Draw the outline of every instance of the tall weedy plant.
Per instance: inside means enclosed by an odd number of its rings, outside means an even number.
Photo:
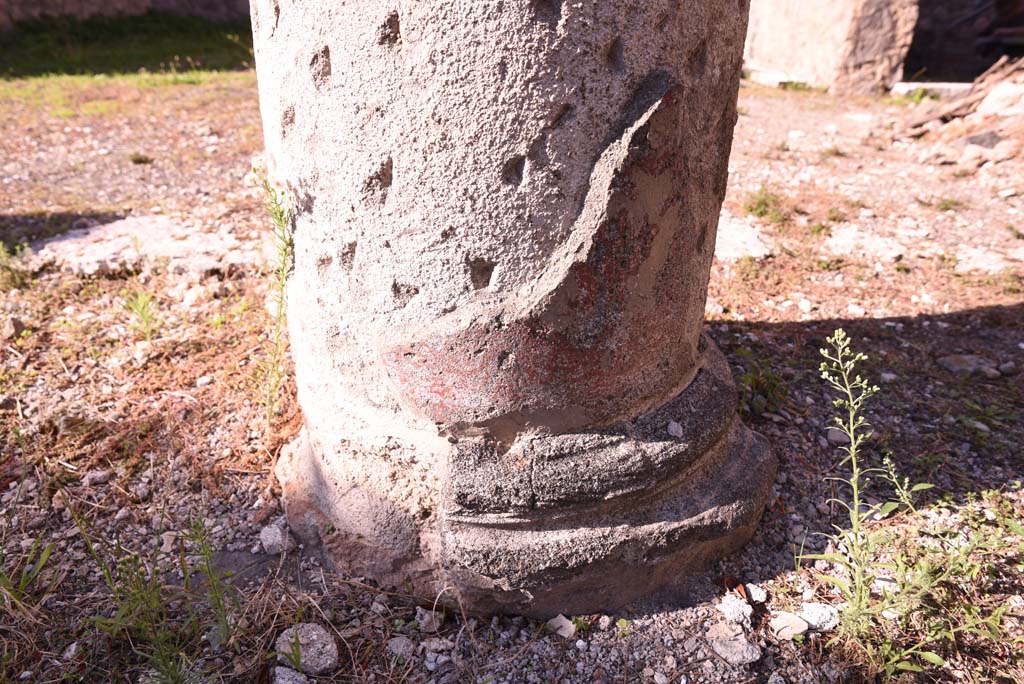
[[[267,208],[271,221],[271,227],[274,243],[274,269],[272,275],[272,300],[274,305],[273,320],[268,336],[266,357],[260,366],[261,382],[267,429],[271,427],[279,403],[284,374],[283,367],[286,350],[286,328],[287,324],[286,297],[287,279],[292,266],[294,247],[291,225],[292,213],[284,193],[280,192],[264,179],[263,186],[267,196]]]
[[[865,404],[880,390],[857,373],[857,365],[868,358],[851,350],[849,337],[839,328],[827,341],[830,347],[822,350],[821,376],[837,395],[833,403],[837,410],[833,425],[845,438],[842,464],[850,469],[848,478],[833,478],[842,484],[850,498],[831,500],[847,512],[848,525],[829,535],[834,552],[801,555],[799,560],[825,561],[832,566],[833,574],[815,573],[816,579],[835,588],[843,599],[838,637],[858,649],[874,674],[883,673],[887,679],[901,671],[922,672],[927,666],[943,666],[946,660],[936,651],[956,651],[960,634],[996,641],[1000,638],[999,627],[1004,607],[987,613],[971,602],[966,586],[989,573],[993,558],[1003,553],[1002,542],[1007,530],[977,527],[966,540],[957,529],[929,535],[910,524],[896,531],[880,522],[898,511],[915,515],[914,494],[933,487],[929,484],[911,484],[908,477],[900,477],[891,458],[885,458],[881,467],[865,466],[864,448],[872,433],[862,413]],[[890,500],[870,503],[863,491],[873,477],[888,484]]]

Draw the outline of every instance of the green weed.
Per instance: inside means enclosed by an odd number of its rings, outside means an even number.
[[[762,273],[762,269],[758,264],[758,260],[750,255],[744,255],[737,263],[737,272],[740,278],[745,281],[753,281]]]
[[[226,645],[234,645],[237,604],[233,589],[214,565],[208,532],[202,519],[192,519],[185,537],[197,557],[201,583],[186,561],[184,546],[179,546],[177,568],[185,579],[182,585],[171,585],[162,579],[172,568],[160,566],[156,558],[147,560],[137,553],[129,553],[118,544],[102,553],[93,541],[83,518],[72,508],[72,515],[89,553],[104,579],[113,599],[114,609],[110,614],[92,617],[92,621],[98,629],[115,639],[123,639],[151,671],[150,680],[162,684],[192,684],[202,680],[200,665],[187,654],[194,653],[200,639],[204,636],[215,651]],[[184,616],[170,609],[174,603],[187,607]]]
[[[214,620],[213,628],[207,632],[207,640],[216,651],[223,646],[236,647],[236,616],[241,612],[236,591],[227,581],[224,574],[215,566],[212,547],[209,541],[209,532],[203,519],[198,517],[191,520],[187,539],[196,550],[198,558],[198,567],[204,578],[207,605]],[[186,588],[191,589],[191,579],[186,572],[189,583]]]
[[[0,613],[19,614],[24,617],[31,616],[32,610],[28,603],[36,593],[46,594],[46,590],[39,591],[38,581],[54,549],[53,544],[43,544],[41,539],[36,539],[28,549],[13,559],[8,566],[9,558],[4,557],[0,563]]]
[[[294,246],[291,225],[292,214],[284,194],[279,192],[265,179],[263,185],[267,195],[267,209],[271,219],[275,250],[275,257],[272,286],[272,296],[274,304],[274,318],[268,336],[266,357],[259,367],[267,428],[271,426],[279,401],[281,388],[284,380],[283,369],[287,347],[286,331],[287,327],[286,296],[287,280],[292,267]]]
[[[740,389],[740,411],[745,415],[753,415],[758,416],[764,413],[777,411],[785,397],[785,386],[781,378],[774,371],[769,368],[749,349],[739,349],[736,353],[743,365],[743,372],[737,377]]]
[[[847,153],[838,147],[833,145],[825,149],[821,152],[820,159],[825,160],[831,158],[844,158],[848,156]]]
[[[0,42],[0,78],[20,78],[54,74],[119,74],[145,72],[189,71],[195,68],[214,70],[235,70],[249,68],[252,63],[251,29],[247,22],[217,24],[199,19],[158,12],[152,12],[139,16],[99,16],[82,20],[48,17],[18,23]]]
[[[938,211],[946,211],[957,210],[965,207],[966,206],[961,200],[954,198],[943,198],[934,203],[934,208]]]
[[[578,616],[574,616],[571,620],[578,634],[585,634],[591,630],[591,623],[585,618]]]
[[[758,191],[749,195],[744,207],[745,211],[758,218],[762,218],[773,224],[782,225],[788,221],[788,213],[785,209],[782,198],[762,186]]]
[[[784,91],[807,92],[818,90],[807,83],[798,81],[783,81],[778,84],[778,88]]]
[[[5,290],[16,289],[23,289],[31,283],[31,274],[25,263],[28,250],[26,245],[20,244],[10,249],[5,243],[0,242],[0,288]]]
[[[821,376],[838,395],[833,405],[839,410],[833,425],[847,438],[842,464],[849,468],[849,477],[835,478],[850,496],[831,501],[847,512],[848,526],[828,535],[833,550],[819,554],[801,554],[800,561],[823,561],[832,567],[833,573],[815,573],[817,579],[837,592],[842,599],[838,640],[844,641],[861,656],[873,675],[882,674],[887,681],[903,672],[920,672],[945,665],[945,658],[961,649],[963,637],[998,641],[1003,606],[986,611],[969,598],[969,584],[991,573],[991,558],[999,553],[1007,530],[979,528],[965,539],[959,531],[924,530],[914,527],[898,530],[875,523],[900,512],[915,514],[914,495],[933,487],[899,475],[891,458],[886,457],[880,467],[865,466],[865,447],[872,434],[863,414],[864,405],[880,390],[857,373],[857,366],[868,357],[852,351],[849,338],[840,328],[828,339],[829,349],[822,349]],[[869,500],[864,490],[872,480],[886,483],[892,498],[875,503]]]
[[[160,328],[160,321],[158,317],[158,307],[152,294],[145,291],[139,290],[125,297],[124,304],[124,309],[132,314],[131,327],[142,334],[147,341],[151,341]]]
[[[816,264],[819,269],[832,272],[841,270],[845,264],[845,260],[841,258],[836,258],[832,259],[821,259],[817,260]]]
[[[920,87],[904,95],[891,95],[888,99],[891,104],[899,106],[917,105],[926,99],[936,100],[940,99],[937,95],[927,90],[926,88]]]

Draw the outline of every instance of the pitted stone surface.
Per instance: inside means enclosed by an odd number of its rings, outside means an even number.
[[[682,10],[670,2],[599,3],[585,6],[563,5],[558,18],[535,12],[530,3],[414,3],[400,13],[401,44],[381,45],[375,38],[389,15],[375,3],[283,8],[276,19],[270,2],[254,2],[256,48],[267,137],[267,167],[290,184],[298,205],[295,278],[292,285],[293,341],[297,358],[330,359],[331,372],[298,370],[313,424],[348,418],[357,429],[388,441],[396,413],[408,424],[407,407],[421,419],[409,428],[499,420],[518,431],[517,422],[610,422],[674,396],[695,373],[700,303],[712,250],[732,125],[742,23],[732,4],[715,1]],[[617,39],[622,45],[622,70],[611,69],[605,53]],[[478,288],[472,263],[491,263],[487,286]],[[290,106],[295,119],[284,136],[277,122]],[[381,167],[388,167],[386,196],[378,188]],[[633,321],[644,327],[644,341],[630,334]],[[324,76],[324,47],[330,56],[331,76]],[[548,373],[548,383],[533,382],[533,373]]]
[[[423,1],[392,8],[365,0],[336,5],[252,0],[256,57],[270,175],[288,187],[295,211],[295,269],[289,284],[289,320],[306,435],[278,463],[290,523],[306,540],[322,540],[332,557],[351,571],[414,586],[429,596],[450,585],[469,609],[545,612],[614,604],[608,578],[644,574],[633,595],[664,585],[667,568],[690,569],[742,542],[753,530],[775,462],[735,419],[736,395],[725,363],[700,332],[733,125],[746,15],[730,0],[566,3]],[[729,454],[740,466],[720,498],[707,466]]]

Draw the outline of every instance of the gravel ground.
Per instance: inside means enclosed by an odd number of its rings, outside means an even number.
[[[289,379],[270,427],[258,397],[266,351],[268,275],[259,257],[267,224],[250,162],[261,145],[254,76],[241,72],[154,86],[134,79],[69,79],[60,83],[12,82],[19,97],[0,101],[0,237],[48,248],[49,258],[33,257],[31,281],[0,294],[0,548],[6,573],[19,574],[42,544],[53,543],[52,556],[19,601],[0,608],[0,681],[160,682],[152,667],[165,631],[201,681],[262,682],[756,682],[772,684],[869,681],[860,659],[845,645],[825,645],[835,630],[810,631],[800,643],[776,637],[768,623],[774,613],[838,600],[808,569],[793,570],[797,549],[825,550],[824,532],[842,521],[835,497],[841,457],[826,431],[832,400],[818,374],[818,350],[835,327],[843,327],[870,358],[864,370],[882,389],[866,412],[875,429],[870,457],[889,453],[901,473],[936,486],[918,501],[919,514],[879,523],[906,530],[967,527],[976,514],[991,521],[1022,518],[1024,319],[1024,161],[1016,158],[971,169],[929,162],[929,142],[885,144],[886,133],[909,109],[883,100],[838,100],[819,93],[743,88],[722,237],[709,291],[708,326],[743,385],[747,421],[768,437],[782,462],[762,524],[749,547],[657,598],[614,615],[572,616],[571,628],[506,617],[489,619],[439,612],[364,578],[340,577],[323,567],[317,549],[290,548],[271,472],[277,453],[301,424]],[[118,240],[120,258],[101,274],[83,272],[74,232],[128,218],[131,226],[166,225],[215,251],[180,268],[158,240]],[[117,627],[126,601],[104,582],[103,566],[138,554],[168,600],[159,617]],[[1010,646],[977,653],[966,645],[943,666],[913,681],[1021,682],[1024,665]],[[1020,538],[1008,537],[995,584],[986,587],[979,606],[1005,605],[1007,641],[1022,634]],[[204,617],[198,630],[188,626],[189,606],[216,593],[205,560],[233,576],[229,625]],[[298,623],[320,625],[337,652],[321,640],[309,678],[277,638]],[[151,293],[157,328],[149,340],[124,304],[138,292]],[[757,196],[770,210],[748,215]],[[195,520],[204,520],[205,546],[197,538]]]

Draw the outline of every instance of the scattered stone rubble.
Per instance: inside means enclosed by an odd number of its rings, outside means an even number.
[[[275,645],[279,663],[295,667],[304,673],[314,675],[327,675],[338,667],[338,648],[334,637],[324,626],[314,623],[301,623],[282,632]]]
[[[81,276],[112,277],[151,270],[160,270],[179,275],[189,274],[202,277],[217,273],[256,269],[266,262],[263,243],[261,239],[241,240],[227,228],[213,232],[206,232],[162,215],[131,217],[100,225],[76,229],[34,245],[33,263],[38,268],[54,267]]]
[[[919,156],[923,163],[955,165],[960,173],[973,174],[986,163],[998,164],[1019,157],[1024,146],[1024,59],[1011,60],[1005,56],[978,78],[966,93],[949,101],[923,101],[918,110],[896,134],[902,138],[921,138],[934,143]]]

